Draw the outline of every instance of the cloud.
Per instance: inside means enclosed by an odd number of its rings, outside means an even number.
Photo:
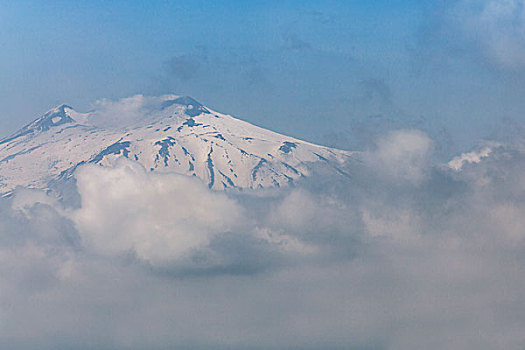
[[[376,79],[368,79],[360,82],[360,86],[362,90],[362,103],[373,104],[378,104],[381,106],[388,106],[392,104],[392,92],[390,88],[385,81]]]
[[[227,47],[209,48],[205,46],[196,46],[195,48],[179,55],[172,57],[165,61],[156,81],[160,81],[164,91],[178,91],[185,94],[195,94],[212,96],[223,95],[233,94],[233,100],[239,100],[239,94],[254,93],[253,88],[266,88],[268,83],[268,76],[266,60],[269,59],[266,52],[253,52],[241,47]],[[251,88],[246,90],[246,86]]]
[[[310,49],[311,45],[307,42],[302,39],[297,33],[290,29],[289,29],[281,31],[281,35],[282,39],[283,39],[284,43],[282,47],[285,50],[303,50]]]
[[[277,265],[282,254],[306,254],[313,250],[296,238],[279,229],[260,226],[247,213],[248,209],[240,205],[238,201],[224,193],[210,191],[207,186],[198,179],[177,174],[167,174],[149,173],[138,163],[121,158],[114,167],[106,168],[94,165],[83,166],[76,174],[78,191],[82,199],[80,208],[70,214],[86,248],[95,253],[113,257],[123,257],[130,254],[141,262],[165,272],[185,275],[195,274],[252,273]]]
[[[487,56],[495,63],[505,68],[514,69],[520,69],[525,67],[525,2],[522,0],[488,0],[482,1],[462,0],[451,10],[451,16],[461,21],[461,27],[465,35],[468,39],[478,43],[482,48]]]
[[[525,263],[525,180],[525,152],[521,145],[501,145],[457,171],[432,162],[433,140],[418,130],[397,130],[386,134],[348,166],[352,178],[309,178],[294,188],[250,193],[212,192],[198,180],[173,174],[150,173],[132,161],[122,160],[112,168],[85,166],[76,174],[81,204],[78,208],[66,205],[39,191],[19,191],[0,202],[0,346],[12,349],[68,349],[80,344],[87,348],[138,349],[144,348],[313,349],[367,348],[388,349],[424,348],[429,349],[454,348],[471,349],[519,348],[523,342],[525,283],[521,268]]]
[[[396,182],[404,180],[412,181],[418,183],[422,180],[429,168],[433,144],[432,140],[424,133],[418,130],[399,130],[389,132],[384,138],[380,139],[375,150],[366,154],[367,161],[370,165]]]
[[[464,164],[474,163],[478,163],[484,158],[488,157],[492,151],[491,147],[485,146],[479,150],[463,153],[460,155],[455,157],[448,162],[448,166],[455,170],[461,170]]]
[[[323,24],[328,24],[333,23],[335,22],[335,18],[333,16],[318,10],[309,10],[305,11],[305,14],[312,17],[316,22]]]
[[[525,66],[525,2],[521,0],[456,0],[443,3],[436,7],[424,24],[422,42],[427,47],[437,44],[441,51],[445,51],[446,55],[437,55],[441,61],[450,61],[452,56],[474,54],[478,58],[483,57],[495,67],[505,70],[513,71],[522,70]],[[436,56],[436,52],[431,52],[428,57]]]
[[[198,74],[202,61],[203,57],[197,55],[185,54],[183,55],[175,56],[169,59],[166,63],[168,67],[170,73],[173,77],[182,81],[187,81],[192,79]]]
[[[122,160],[113,168],[104,168],[92,165],[80,169],[76,175],[79,192],[82,198],[82,206],[74,215],[74,220],[85,243],[100,252],[111,255],[122,254],[130,251],[136,254],[139,259],[155,265],[161,265],[191,257],[193,252],[209,245],[214,236],[231,231],[241,219],[242,209],[224,194],[208,191],[202,182],[194,178],[176,174],[148,174],[142,166],[134,162]]]
[[[147,96],[139,94],[129,97],[121,98],[116,100],[106,99],[100,99],[95,102],[95,111],[89,114],[87,122],[100,127],[112,129],[120,129],[124,126],[128,127],[134,123],[144,122],[144,118],[148,118],[149,112],[161,109],[162,103],[171,98],[175,98],[175,95]]]
[[[149,101],[148,98],[142,95],[135,95],[135,96],[123,98],[118,100],[101,99],[95,102],[96,112],[91,115],[89,121],[95,125],[108,128],[122,126],[122,125],[140,121],[144,114],[143,113],[147,106]]]

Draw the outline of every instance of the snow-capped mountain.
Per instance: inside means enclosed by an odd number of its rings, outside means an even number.
[[[313,164],[318,164],[344,175],[341,165],[351,156],[350,152],[319,146],[258,127],[249,123],[207,108],[191,98],[172,95],[149,97],[138,95],[115,103],[106,101],[90,113],[80,113],[66,105],[56,107],[10,136],[0,141],[0,193],[5,194],[20,186],[31,188],[48,189],[50,184],[71,178],[76,168],[87,163],[94,163],[103,166],[111,165],[117,158],[124,157],[137,161],[150,171],[171,172],[200,177],[211,189],[278,187],[287,185],[302,177],[310,175]]]

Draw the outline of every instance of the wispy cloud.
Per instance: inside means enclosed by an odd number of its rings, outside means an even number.
[[[287,50],[303,50],[310,49],[311,45],[306,41],[301,38],[296,32],[290,29],[286,29],[281,32],[281,36],[283,41],[282,49]]]
[[[487,0],[483,1],[461,0],[451,10],[449,15],[451,20],[459,24],[465,36],[470,40],[478,44],[486,55],[496,64],[504,68],[515,69],[521,69],[525,67],[525,2],[522,0]]]
[[[466,0],[457,0],[444,3],[433,11],[429,11],[427,21],[424,23],[421,40],[422,45],[428,48],[434,45],[434,49],[444,50],[449,54],[462,55],[474,54],[484,58],[497,68],[510,71],[521,70],[525,67],[525,2],[521,0],[484,0],[480,1]],[[448,59],[440,55],[439,59]]]
[[[360,82],[360,87],[362,90],[362,102],[370,104],[371,103],[378,104],[381,106],[388,106],[392,104],[392,92],[390,88],[387,83],[383,80],[377,79],[367,79]]]
[[[203,58],[197,55],[184,54],[184,55],[175,56],[167,60],[166,64],[169,72],[174,78],[179,79],[183,81],[187,81],[192,79],[196,77],[201,65]]]

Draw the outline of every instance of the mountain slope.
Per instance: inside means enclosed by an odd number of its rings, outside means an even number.
[[[137,161],[150,171],[173,172],[201,178],[211,189],[279,187],[290,184],[302,177],[310,175],[312,164],[323,164],[327,168],[344,175],[340,167],[353,153],[316,145],[267,130],[230,116],[211,110],[191,98],[168,95],[157,97],[144,97],[139,95],[113,103],[107,103],[88,113],[78,113],[68,106],[62,105],[48,112],[12,135],[0,141],[0,193],[8,193],[18,186],[47,189],[50,183],[65,180],[72,177],[76,168],[82,164],[93,163],[109,167],[118,157],[124,157]]]

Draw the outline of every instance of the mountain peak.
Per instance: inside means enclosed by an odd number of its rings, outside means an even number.
[[[73,110],[75,110],[70,106],[65,104],[61,104],[59,105],[47,112],[48,113],[53,111],[56,112],[62,111],[66,111],[66,109]]]
[[[189,96],[184,96],[166,95],[172,97],[165,100],[161,105],[161,109],[167,108],[175,104],[180,105],[185,107],[185,113],[191,117],[197,116],[202,113],[210,113],[208,109],[204,107],[201,103]]]
[[[62,104],[52,109],[51,109],[44,114],[25,126],[21,129],[10,136],[1,140],[0,141],[0,145],[11,141],[26,135],[39,133],[47,131],[51,128],[70,123],[74,123],[77,121],[70,115],[74,112],[73,108],[65,104]]]
[[[69,106],[64,104],[62,104],[52,109],[47,112],[42,116],[38,118],[33,122],[26,126],[25,128],[32,130],[36,132],[41,132],[46,131],[53,127],[59,126],[64,124],[77,122],[71,117],[71,111],[75,111]]]

